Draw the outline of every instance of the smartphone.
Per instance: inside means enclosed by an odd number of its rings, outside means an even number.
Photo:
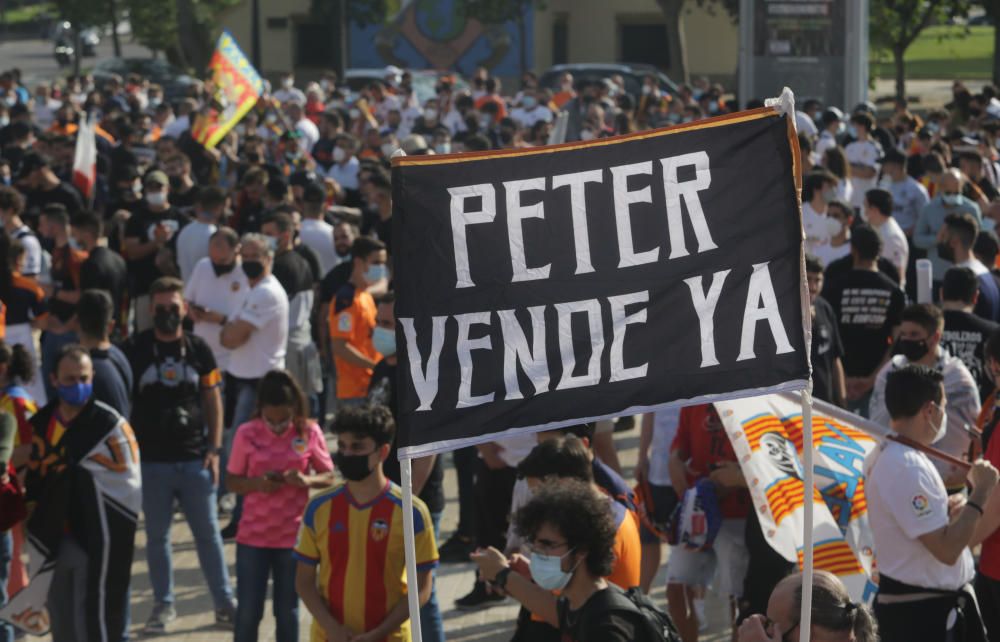
[[[273,471],[265,473],[264,477],[268,480],[273,482],[284,483],[284,476],[278,472]]]

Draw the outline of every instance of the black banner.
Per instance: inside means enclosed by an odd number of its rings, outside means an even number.
[[[405,457],[487,441],[501,433],[616,416],[665,405],[803,388],[810,374],[805,330],[809,304],[802,271],[802,233],[794,179],[797,143],[787,118],[769,107],[673,128],[587,142],[513,151],[394,158],[393,185],[400,447]]]

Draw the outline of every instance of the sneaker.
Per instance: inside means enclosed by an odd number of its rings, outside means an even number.
[[[439,549],[439,559],[441,563],[467,563],[470,561],[469,556],[474,550],[472,539],[455,532]]]
[[[216,627],[231,630],[233,630],[236,616],[236,607],[234,603],[230,603],[229,605],[218,608],[215,611],[215,623]]]
[[[154,605],[152,612],[145,625],[143,632],[146,635],[158,635],[167,633],[167,625],[177,619],[177,614],[173,604],[167,603],[158,603]]]
[[[693,607],[698,623],[698,628],[699,632],[705,632],[708,628],[708,623],[705,610],[705,599],[693,599]]]
[[[506,601],[506,596],[487,592],[485,583],[477,580],[472,591],[464,597],[455,600],[455,605],[458,610],[463,611],[475,611],[485,609]]]
[[[238,522],[232,520],[228,525],[221,529],[220,534],[223,540],[227,541],[235,539],[237,532],[238,526]]]
[[[233,493],[225,493],[218,499],[218,507],[220,514],[231,514],[235,507],[237,502],[237,496]]]

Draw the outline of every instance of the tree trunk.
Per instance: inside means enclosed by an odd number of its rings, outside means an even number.
[[[905,49],[901,46],[893,46],[893,57],[895,72],[895,94],[897,100],[905,100],[906,95],[905,88],[905,64],[904,59]]]
[[[668,74],[677,83],[688,83],[688,73],[687,56],[682,25],[682,11],[685,0],[657,0],[665,19],[665,25],[669,62]]]
[[[201,75],[208,62],[214,47],[211,35],[205,25],[198,23],[192,0],[177,0],[176,5],[178,32],[178,49],[186,64],[184,66],[193,68],[196,74]]]
[[[526,28],[523,11],[518,14],[517,22],[519,45],[519,72],[522,77],[527,70],[526,51]]]
[[[994,85],[1000,86],[1000,11],[998,11],[994,14],[994,38],[993,67],[992,77]]]
[[[73,75],[79,78],[80,74],[82,58],[82,40],[80,36],[80,29],[78,23],[74,23],[74,27],[73,31],[74,35],[73,40],[74,49],[73,56]]]
[[[115,57],[119,58],[122,56],[120,39],[117,31],[118,21],[118,16],[116,6],[116,0],[108,0],[108,7],[110,15],[111,34],[114,54]]]

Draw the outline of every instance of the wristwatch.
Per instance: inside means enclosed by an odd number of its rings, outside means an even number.
[[[496,575],[492,582],[494,586],[504,591],[509,576],[512,570],[512,568],[508,566],[499,571]]]

